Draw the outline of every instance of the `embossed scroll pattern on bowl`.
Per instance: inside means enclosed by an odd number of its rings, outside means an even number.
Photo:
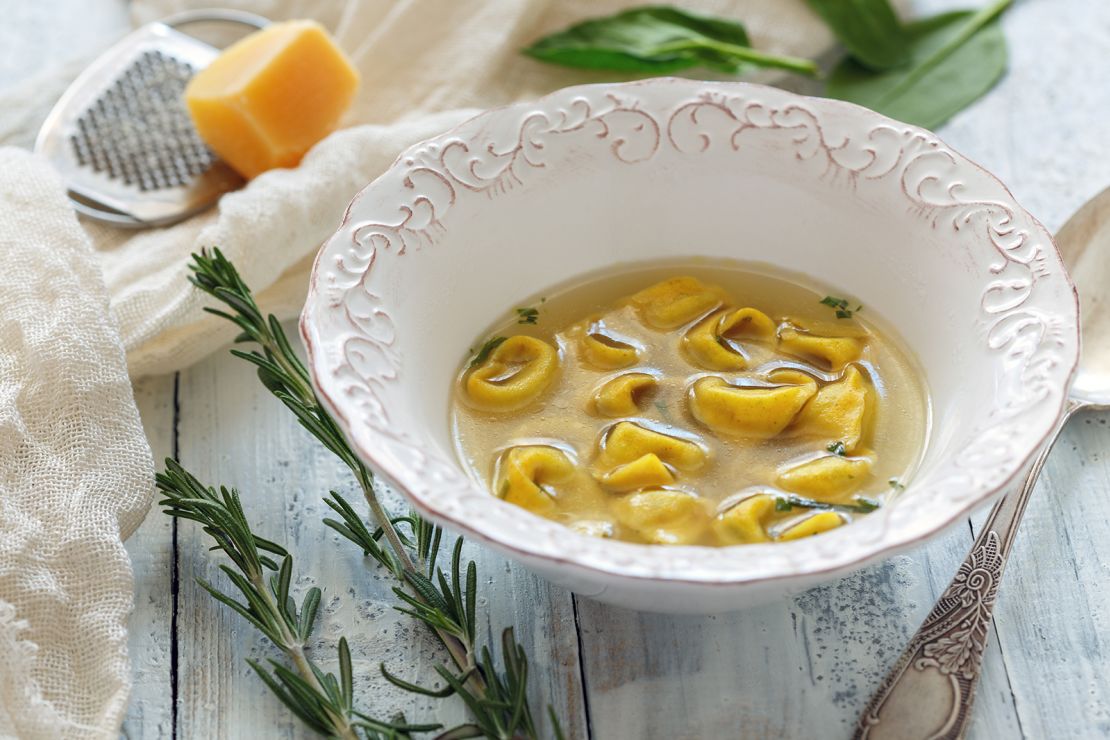
[[[1078,354],[1075,297],[1049,235],[995,179],[925,131],[840,102],[806,98],[752,84],[657,80],[641,83],[570,88],[536,102],[492,111],[405,152],[387,176],[370,185],[349,207],[343,225],[320,253],[302,323],[315,384],[361,453],[392,480],[426,513],[508,551],[607,575],[724,585],[841,571],[929,536],[993,495],[1016,474],[1037,447],[1060,412]],[[982,340],[995,356],[996,399],[963,434],[960,452],[921,474],[911,485],[920,492],[850,528],[787,546],[727,548],[706,559],[698,548],[651,548],[581,536],[498,501],[468,479],[456,461],[427,443],[421,430],[410,426],[391,389],[404,382],[391,308],[367,283],[380,261],[404,259],[411,250],[435,249],[450,229],[451,216],[474,199],[488,200],[525,183],[537,186],[559,169],[569,150],[619,166],[648,164],[662,152],[695,158],[725,146],[737,152],[770,136],[787,137],[793,160],[819,164],[804,174],[853,187],[863,180],[882,183],[903,200],[908,216],[994,251],[979,302]],[[496,125],[501,118],[520,122],[511,128]],[[377,205],[365,205],[371,192]]]

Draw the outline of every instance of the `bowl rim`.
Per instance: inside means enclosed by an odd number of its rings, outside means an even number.
[[[857,568],[915,546],[943,532],[1006,490],[1024,470],[1054,431],[1068,404],[1068,391],[1077,373],[1080,353],[1079,295],[1050,232],[1016,200],[1009,188],[999,178],[930,131],[892,119],[860,105],[840,100],[808,96],[754,83],[705,81],[668,76],[620,83],[598,83],[562,88],[535,100],[520,101],[484,110],[435,136],[406,147],[386,170],[357,193],[348,205],[335,232],[321,246],[314,261],[299,325],[313,388],[358,455],[393,486],[423,515],[523,560],[557,564],[602,579],[616,578],[647,582],[733,587],[776,581],[811,581]],[[884,533],[872,548],[861,548],[858,555],[823,566],[799,568],[797,563],[815,559],[794,557],[788,567],[765,573],[746,569],[727,571],[701,565],[699,573],[649,572],[576,556],[573,547],[564,547],[559,554],[541,546],[524,546],[503,540],[498,533],[428,503],[406,479],[406,473],[363,442],[337,399],[344,395],[329,379],[328,355],[314,332],[313,318],[327,303],[318,283],[323,260],[331,245],[344,234],[360,201],[417,151],[448,141],[469,130],[480,130],[499,116],[531,109],[539,111],[546,105],[574,94],[604,93],[613,96],[636,88],[689,87],[691,92],[759,93],[767,91],[816,110],[833,109],[920,136],[949,155],[955,165],[971,168],[1006,195],[1000,203],[1026,219],[1053,267],[1048,272],[1064,279],[1070,298],[1063,316],[1071,334],[1061,361],[1067,365],[1055,399],[1045,399],[1052,417],[1045,416],[1035,430],[1022,435],[1021,451],[999,465],[1008,471],[988,487],[945,509],[945,513],[920,531],[895,539]],[[672,560],[684,560],[678,554],[689,550],[701,554],[740,549],[766,548],[804,550],[822,537],[783,543],[723,547],[649,545],[588,537],[551,522],[565,531],[568,537],[592,540],[600,548],[634,548],[647,558],[649,552],[675,553]],[[467,475],[456,458],[450,461],[465,475],[470,487],[481,490],[491,504],[510,508],[532,520],[539,517],[496,498]]]

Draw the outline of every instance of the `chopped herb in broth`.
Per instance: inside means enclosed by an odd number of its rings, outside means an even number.
[[[517,308],[516,313],[518,318],[517,323],[520,324],[529,324],[533,325],[538,322],[539,314],[538,308],[530,307],[525,308]]]
[[[461,369],[451,413],[457,450],[471,471],[498,497],[584,533],[642,543],[726,545],[796,540],[842,526],[877,509],[903,489],[925,443],[929,414],[927,397],[914,362],[889,330],[858,317],[862,304],[817,292],[781,278],[731,267],[702,265],[689,269],[648,268],[594,279],[543,299],[543,322],[536,308],[516,308]]]
[[[472,368],[485,362],[491,353],[501,344],[506,341],[507,337],[502,336],[498,336],[490,339],[483,344],[470,362],[469,367]]]

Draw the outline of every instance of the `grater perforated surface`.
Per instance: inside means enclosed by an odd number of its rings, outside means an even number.
[[[183,102],[184,88],[195,71],[189,64],[155,50],[143,52],[76,121],[77,131],[70,139],[78,163],[112,179],[119,179],[144,191],[181,186],[208,170],[217,159],[197,134]]]

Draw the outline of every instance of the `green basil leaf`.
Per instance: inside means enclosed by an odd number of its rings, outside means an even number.
[[[928,128],[935,128],[985,94],[1005,72],[1007,60],[1006,42],[997,18],[1011,0],[997,0],[981,11],[956,11],[909,23],[905,27],[912,60],[907,67],[877,74],[852,59],[846,59],[835,68],[827,81],[826,95],[860,104],[896,119]]]
[[[824,21],[855,60],[864,66],[874,70],[886,70],[907,64],[910,60],[910,50],[907,44],[904,30],[888,0],[807,0],[808,4]]]
[[[525,54],[544,62],[574,67],[654,74],[664,74],[696,67],[708,68],[728,74],[740,74],[752,66],[775,67],[810,75],[817,74],[817,66],[809,60],[767,54],[751,49],[745,26],[732,20],[698,14],[668,6],[643,6],[609,16],[588,20],[543,38],[524,50]]]

